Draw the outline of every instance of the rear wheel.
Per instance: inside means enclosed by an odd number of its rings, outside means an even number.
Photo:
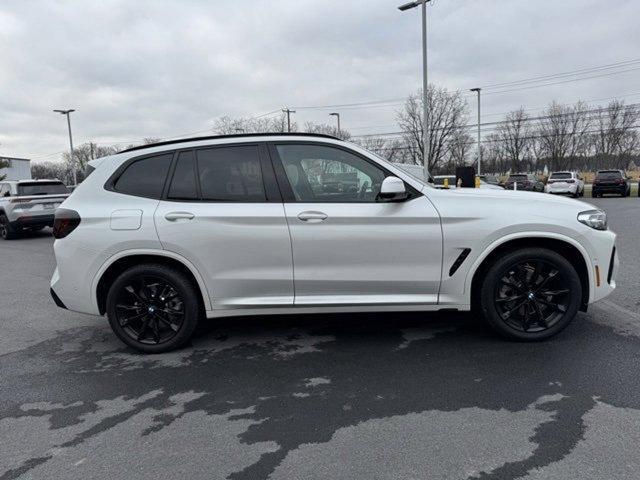
[[[8,219],[5,214],[0,214],[0,237],[6,240],[10,240],[17,237],[17,232],[9,223]]]
[[[482,286],[480,299],[483,313],[489,324],[499,333],[508,338],[523,341],[539,341],[554,336],[566,327],[576,315],[582,300],[582,288],[577,272],[567,260],[556,252],[540,248],[527,248],[504,255],[489,268]]]
[[[107,298],[107,314],[112,330],[128,346],[145,353],[161,353],[176,349],[187,343],[194,331],[201,315],[201,311],[197,288],[185,274],[177,269],[157,264],[148,264],[133,267],[122,273],[111,286]]]

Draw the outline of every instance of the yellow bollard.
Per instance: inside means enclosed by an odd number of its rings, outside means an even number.
[[[443,185],[444,188],[447,189],[449,188],[449,182],[448,178],[444,178]]]
[[[475,188],[480,188],[480,178],[476,176],[475,179]]]

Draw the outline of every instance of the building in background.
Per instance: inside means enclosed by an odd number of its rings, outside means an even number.
[[[32,179],[31,170],[30,159],[6,157],[0,156],[0,161],[8,162],[9,166],[5,168],[0,168],[0,175],[6,175],[6,180],[13,180]]]

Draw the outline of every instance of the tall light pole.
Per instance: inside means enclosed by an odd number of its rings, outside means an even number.
[[[481,162],[482,158],[481,143],[481,88],[474,88],[469,91],[477,92],[477,107],[478,111],[477,118],[477,146],[478,150],[477,155],[477,174],[480,175],[481,173]]]
[[[56,112],[66,116],[67,120],[70,148],[70,158],[73,176],[74,185],[77,185],[77,179],[76,164],[74,156],[74,152],[70,119],[70,113],[74,112],[74,109],[63,110],[59,109],[54,109],[53,112]]]
[[[341,131],[340,118],[340,114],[336,112],[332,112],[334,113],[330,113],[329,116],[335,116],[337,119],[337,125],[338,133],[342,132]]]
[[[398,7],[400,11],[404,11],[412,9],[422,4],[422,38],[423,60],[423,146],[424,168],[425,181],[429,181],[430,176],[429,171],[430,142],[429,121],[428,96],[428,68],[427,45],[427,12],[426,8],[427,4],[430,0],[417,0]]]
[[[288,132],[291,132],[291,127],[290,114],[292,113],[296,113],[296,111],[290,110],[287,106],[287,108],[282,109],[282,112],[286,113],[287,117],[287,124]]]

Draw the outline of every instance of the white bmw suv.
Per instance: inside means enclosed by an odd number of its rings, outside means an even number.
[[[125,344],[144,352],[163,352],[186,344],[200,319],[239,315],[325,312],[479,310],[497,332],[517,340],[542,340],[559,332],[587,305],[608,295],[615,287],[617,264],[614,233],[607,229],[606,213],[579,201],[518,191],[471,189],[439,190],[360,147],[328,136],[304,134],[213,136],[138,147],[91,162],[92,173],[56,211],[54,230],[57,266],[51,282],[51,293],[58,306],[87,314],[106,315],[114,332]]]

